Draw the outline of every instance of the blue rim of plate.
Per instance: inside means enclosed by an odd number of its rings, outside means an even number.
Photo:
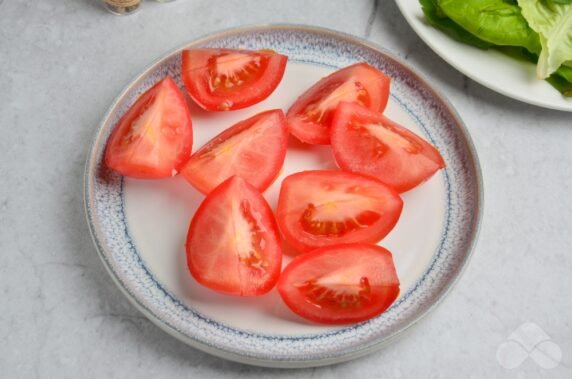
[[[379,349],[407,330],[435,307],[444,297],[461,275],[476,245],[483,209],[483,181],[477,154],[467,129],[452,106],[419,75],[398,58],[371,42],[329,29],[306,26],[281,24],[238,27],[208,35],[190,42],[162,56],[127,86],[113,102],[98,128],[86,164],[84,180],[84,195],[86,214],[91,234],[100,257],[117,286],[142,313],[162,329],[191,346],[226,359],[254,365],[274,367],[305,367],[325,365],[353,359]],[[295,61],[338,67],[364,60],[392,76],[392,97],[414,118],[425,134],[442,152],[448,165],[443,175],[447,188],[447,213],[440,243],[429,266],[416,285],[380,316],[371,320],[334,331],[301,336],[269,335],[233,328],[205,316],[183,304],[158,283],[142,261],[130,236],[123,212],[123,181],[120,176],[107,170],[102,163],[102,156],[107,138],[117,120],[138,96],[161,76],[168,73],[181,82],[176,69],[181,49],[205,46],[219,47],[273,48],[277,46]],[[447,125],[433,130],[429,125]],[[452,217],[461,218],[455,223],[450,222]]]

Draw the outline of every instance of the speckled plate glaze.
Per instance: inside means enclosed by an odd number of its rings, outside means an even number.
[[[153,64],[133,81],[117,98],[101,123],[86,164],[85,195],[87,217],[97,249],[107,269],[125,295],[151,320],[170,334],[197,348],[228,359],[250,364],[279,367],[302,367],[324,365],[356,358],[378,349],[401,334],[425,315],[444,297],[467,264],[477,237],[482,208],[482,182],[477,156],[467,131],[452,106],[421,77],[399,60],[379,47],[354,37],[328,30],[302,26],[277,25],[248,27],[225,31],[196,40],[183,47],[228,47],[254,49],[273,49],[289,56],[288,67],[283,81],[273,95],[254,107],[234,112],[207,114],[196,107],[191,107],[195,137],[194,150],[232,123],[265,109],[280,107],[286,109],[304,89],[329,72],[356,62],[365,61],[382,70],[392,78],[391,98],[385,114],[420,134],[437,146],[448,166],[421,186],[404,194],[405,208],[397,227],[380,244],[392,250],[401,284],[401,294],[395,303],[382,315],[363,323],[347,326],[325,326],[309,323],[290,312],[281,302],[275,290],[262,297],[244,299],[217,294],[198,285],[188,273],[185,263],[184,242],[189,220],[203,197],[179,177],[157,181],[146,181],[123,178],[107,169],[102,160],[105,144],[115,123],[141,93],[168,73],[181,85],[179,70],[181,48],[171,52]],[[306,147],[292,140],[281,177],[265,194],[271,206],[275,206],[281,178],[295,171],[318,167],[335,168],[328,146]]]

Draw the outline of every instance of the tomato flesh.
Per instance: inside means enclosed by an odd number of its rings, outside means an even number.
[[[311,144],[329,144],[330,138],[329,131],[335,111],[340,102],[344,101],[357,103],[377,112],[382,112],[385,108],[388,101],[389,93],[390,79],[380,71],[365,63],[358,63],[335,72],[319,81],[296,100],[287,113],[288,124],[291,133],[303,142]]]
[[[341,244],[318,249],[297,257],[284,269],[277,286],[279,292],[283,300],[291,310],[302,317],[315,322],[331,324],[340,324],[360,322],[379,315],[393,303],[399,294],[399,282],[391,253],[382,247],[365,244]]]
[[[339,171],[318,171],[301,172],[288,176],[283,180],[278,203],[277,218],[280,229],[285,239],[299,252],[305,252],[320,247],[343,243],[370,242],[377,242],[388,234],[396,224],[402,211],[403,201],[395,191],[375,179],[356,174]]]
[[[109,138],[106,148],[105,157],[106,165],[125,176],[147,179],[155,179],[175,176],[190,157],[193,138],[190,112],[183,95],[175,83],[170,77],[166,77],[144,93],[137,100],[118,122]]]
[[[287,57],[268,50],[256,51],[233,49],[216,49],[200,48],[202,49],[183,50],[182,55],[182,77],[188,92],[192,99],[205,110],[212,111],[226,111],[244,108],[262,101],[270,95],[282,80],[287,62]]]
[[[200,205],[191,222],[187,236],[186,247],[188,268],[194,278],[201,284],[211,289],[227,294],[243,296],[254,296],[266,293],[276,284],[280,272],[282,255],[280,239],[272,211],[264,198],[256,189],[241,178],[236,176],[229,179],[213,190]]]
[[[280,110],[270,110],[256,115],[238,123],[219,134],[193,154],[181,172],[188,181],[202,193],[207,194],[214,188],[227,179],[236,175],[241,177],[262,192],[270,186],[279,173],[285,159],[288,140],[288,134],[284,113]]]
[[[386,117],[356,104],[348,103],[342,103],[336,112],[331,130],[331,142],[335,160],[342,169],[375,177],[400,192],[410,190],[428,179],[440,169],[445,167],[445,162],[436,148],[414,133],[392,121]]]

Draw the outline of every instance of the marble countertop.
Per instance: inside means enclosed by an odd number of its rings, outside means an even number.
[[[491,377],[572,377],[572,113],[547,110],[508,99],[469,80],[438,57],[413,33],[392,1],[292,0],[180,0],[166,5],[147,1],[139,12],[127,17],[115,17],[105,11],[97,0],[0,0],[0,292],[0,376],[11,378],[92,378],[162,377],[225,378],[262,377],[320,378]],[[485,183],[485,211],[479,245],[463,277],[446,300],[408,335],[381,351],[355,361],[322,368],[287,371],[251,367],[224,361],[189,347],[162,332],[137,311],[117,289],[98,258],[85,221],[82,190],[84,161],[95,129],[110,103],[126,84],[156,58],[175,47],[204,34],[239,25],[282,22],[308,24],[331,28],[366,38],[394,52],[426,76],[449,98],[468,125],[480,157]],[[542,344],[520,344],[526,360],[515,368],[501,355],[512,333],[545,337]],[[553,364],[543,362],[543,353],[560,358]]]

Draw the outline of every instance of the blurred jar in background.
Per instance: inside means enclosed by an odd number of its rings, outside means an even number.
[[[119,15],[125,15],[130,14],[134,12],[139,9],[142,0],[103,0],[103,3],[107,10],[114,14]]]

